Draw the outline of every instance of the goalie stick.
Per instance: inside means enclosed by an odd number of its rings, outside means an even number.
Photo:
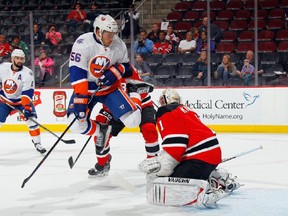
[[[42,128],[54,136],[59,139],[59,136],[47,128],[45,126],[41,124],[37,121],[30,117],[29,116],[29,120],[30,120],[36,124],[40,127]],[[65,140],[61,138],[60,140],[66,144],[74,144],[76,143],[74,139],[69,140]],[[23,112],[10,104],[6,102],[4,103],[9,106],[11,108],[15,110],[22,115],[24,115]]]
[[[71,169],[73,168],[78,159],[82,153],[83,151],[86,147],[90,140],[92,136],[89,136],[89,137],[85,143],[81,150],[76,158],[76,160],[74,161],[72,156],[69,157],[68,162]]]
[[[66,128],[63,133],[62,133],[58,139],[51,148],[42,159],[38,164],[36,167],[28,177],[24,179],[23,184],[22,182],[21,188],[24,188],[25,185],[31,178],[43,163],[53,150],[62,138],[67,132],[69,129],[74,123],[77,119],[76,115],[75,117],[72,121]],[[100,90],[101,86],[98,86],[98,87],[91,96],[90,101],[89,99],[88,105],[93,99],[93,98],[99,90]]]
[[[261,145],[257,147],[250,150],[245,151],[231,157],[223,159],[221,163],[223,163],[239,157],[244,155],[248,154],[257,150],[263,149],[263,146]]]

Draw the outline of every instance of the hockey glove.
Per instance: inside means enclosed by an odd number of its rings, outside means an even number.
[[[84,119],[86,117],[86,113],[88,108],[88,97],[85,95],[76,95],[74,99],[74,113],[76,117],[76,118],[80,119]]]
[[[30,119],[29,118],[34,116],[34,113],[32,107],[29,105],[25,105],[24,108],[23,113],[26,120]]]
[[[110,86],[123,77],[123,72],[116,66],[112,66],[107,70],[106,70],[103,74],[98,80],[98,85],[101,86]]]
[[[139,170],[143,172],[148,174],[155,173],[159,171],[161,167],[161,165],[157,156],[156,157],[150,158],[148,158],[141,162],[138,166]]]
[[[104,125],[109,125],[109,124],[113,117],[112,116],[110,113],[103,109],[102,108],[99,112],[99,113],[96,117],[96,122],[97,122]]]

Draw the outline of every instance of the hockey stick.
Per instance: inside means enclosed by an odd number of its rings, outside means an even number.
[[[25,179],[24,180],[21,186],[22,189],[25,185],[35,173],[43,163],[53,150],[62,138],[67,132],[69,129],[74,123],[77,119],[77,117],[75,117],[72,121],[67,127],[64,131],[60,136],[53,146],[51,148],[42,159],[38,164],[36,167],[29,176]],[[99,90],[101,87],[99,86],[94,92],[91,97],[88,103],[89,105],[90,103],[93,99],[93,98]]]
[[[263,149],[263,146],[261,145],[257,147],[247,151],[245,151],[231,157],[223,159],[221,163],[223,163],[239,157],[244,155],[248,154],[257,150]]]
[[[38,122],[31,117],[29,117],[29,121],[30,120],[36,124],[40,127],[42,128],[54,136],[59,139],[59,137],[58,135],[57,135],[53,132],[47,128],[43,125]],[[68,140],[60,139],[60,140],[66,144],[74,144],[76,143],[74,139]],[[24,113],[20,110],[6,102],[4,103],[9,106],[11,108],[15,110],[21,114],[22,115],[24,115]]]
[[[89,136],[89,137],[85,143],[81,150],[76,158],[75,162],[74,160],[73,162],[73,157],[71,156],[69,157],[68,162],[71,169],[73,168],[81,154],[82,154],[83,151],[86,147],[92,137],[93,136]]]

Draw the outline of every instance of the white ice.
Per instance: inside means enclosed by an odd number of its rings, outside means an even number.
[[[48,216],[68,216],[76,215],[82,216],[97,215],[118,216],[122,215],[129,216],[175,216],[182,215],[205,216],[211,215],[216,216],[259,216],[288,216],[288,134],[218,134],[223,153],[223,159],[239,153],[263,145],[263,149],[221,164],[221,167],[225,168],[238,177],[239,182],[245,185],[228,197],[219,201],[217,209],[198,209],[194,207],[170,207],[156,206],[146,203],[145,192],[145,176],[137,170],[137,165],[145,158],[144,141],[139,133],[123,133],[112,139],[111,144],[112,161],[110,175],[101,179],[89,178],[87,172],[96,162],[93,143],[91,140],[72,170],[68,164],[68,159],[71,155],[75,160],[87,137],[69,133],[63,139],[75,139],[78,144],[68,145],[60,142],[26,184],[24,188],[20,188],[23,180],[28,177],[40,162],[43,157],[34,148],[27,133],[0,133],[0,216],[37,216],[41,215]],[[49,150],[55,142],[56,138],[47,133],[42,133],[43,145]]]

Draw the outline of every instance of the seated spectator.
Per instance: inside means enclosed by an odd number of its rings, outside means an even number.
[[[21,40],[20,36],[15,36],[12,38],[11,45],[11,46],[13,50],[16,49],[22,49],[26,56],[27,55],[29,54],[29,49],[27,45],[24,41]]]
[[[248,59],[250,63],[250,64],[255,65],[254,56],[254,52],[252,50],[248,50],[246,54],[246,59]],[[265,72],[264,71],[263,69],[258,69],[258,74],[261,75]],[[237,72],[240,73],[240,71]]]
[[[225,86],[227,85],[227,82],[230,77],[234,77],[238,75],[237,70],[235,66],[231,61],[231,59],[230,55],[226,54],[224,54],[222,59],[222,63],[218,66],[216,75],[215,76],[216,79],[218,77],[222,79],[222,85]]]
[[[153,54],[166,54],[170,53],[172,49],[172,45],[167,41],[166,41],[165,37],[165,33],[164,31],[160,31],[159,36],[159,38],[158,42],[156,42],[153,46]]]
[[[249,79],[252,77],[255,71],[255,69],[253,65],[249,63],[251,62],[247,59],[245,59],[244,62],[244,64],[241,71],[240,76],[243,80],[244,78],[244,85],[247,86],[248,84]]]
[[[33,26],[33,35],[34,45],[38,45],[42,44],[41,45],[45,44],[45,37],[42,31],[39,30],[39,25],[36,23],[34,23]]]
[[[4,34],[0,34],[0,58],[4,57],[9,56],[9,55],[12,51],[12,48],[10,44],[6,42],[6,36]]]
[[[200,54],[200,56],[195,64],[193,65],[192,70],[193,76],[202,81],[202,85],[207,85],[207,70],[208,68],[207,55],[206,51],[202,51]]]
[[[196,27],[192,27],[190,31],[192,32],[194,40],[197,42],[198,41],[200,36],[199,31]]]
[[[207,52],[208,45],[207,41],[208,43],[207,38],[207,34],[204,30],[201,34],[201,38],[198,40],[197,45],[197,52],[200,53],[200,52],[205,51]],[[215,51],[215,42],[212,40],[210,40],[210,50],[213,54]]]
[[[129,6],[129,10],[124,13],[124,29],[122,31],[123,36],[126,38],[128,38],[129,37],[131,33],[130,28],[130,12],[132,12],[133,16],[133,21],[134,35],[134,39],[136,35],[140,33],[140,29],[139,22],[140,13],[136,11],[134,11],[134,4],[130,4]]]
[[[34,65],[39,67],[37,67],[35,68],[36,72],[36,79],[39,87],[40,87],[44,86],[46,81],[50,79],[52,76],[53,72],[54,60],[53,62],[52,58],[48,57],[45,51],[46,50],[41,50],[40,55],[40,56],[35,59]]]
[[[136,53],[140,53],[146,55],[151,54],[153,49],[153,41],[152,41],[147,38],[147,34],[146,30],[141,30],[140,35],[140,39],[134,43],[134,52]]]
[[[148,39],[152,40],[153,42],[154,43],[158,41],[159,39],[159,37],[160,27],[158,23],[154,23],[152,29],[152,30],[148,35]]]
[[[57,45],[58,44],[62,41],[62,34],[59,32],[57,32],[56,25],[52,24],[51,26],[50,24],[48,31],[45,36],[46,40],[46,44],[47,44],[52,47],[53,46]]]
[[[169,25],[167,29],[167,32],[165,38],[172,46],[172,48],[171,52],[173,52],[173,53],[177,51],[178,46],[179,42],[179,39],[174,32],[173,25]]]
[[[87,15],[85,11],[83,10],[81,10],[81,5],[79,2],[75,4],[75,10],[70,11],[67,17],[66,21],[68,22],[68,26],[70,29],[70,30],[74,31],[76,26],[80,23],[81,23],[85,20]]]
[[[143,81],[150,82],[152,81],[152,72],[148,63],[144,60],[144,56],[141,54],[136,54],[135,68],[138,70],[139,75],[142,79]]]
[[[196,42],[193,38],[192,32],[190,31],[189,30],[186,34],[186,38],[185,40],[181,40],[178,47],[178,52],[181,54],[187,54],[193,52],[196,48]]]
[[[221,30],[217,25],[210,23],[210,39],[214,41],[216,42],[214,43],[219,43],[221,39],[222,35],[222,31]],[[207,32],[208,17],[204,17],[202,23],[202,25],[198,28],[200,36],[202,33],[203,32]]]
[[[84,22],[89,24],[89,31],[92,32],[94,31],[94,29],[93,25],[95,18],[99,15],[103,13],[101,11],[97,9],[98,7],[97,3],[95,2],[91,4],[91,11],[87,13],[87,16],[85,20],[84,21]]]

